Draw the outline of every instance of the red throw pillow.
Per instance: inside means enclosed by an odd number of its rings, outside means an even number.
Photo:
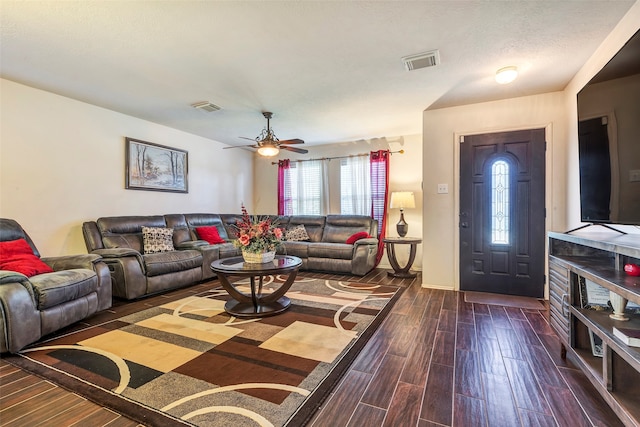
[[[211,244],[217,244],[226,243],[226,241],[220,237],[217,227],[213,226],[209,226],[205,227],[196,227],[196,231],[199,238],[206,241]]]
[[[358,240],[371,237],[367,232],[363,231],[355,233],[349,237],[346,241],[347,244],[353,244]]]
[[[24,239],[0,242],[0,270],[14,271],[23,274],[28,277],[40,274],[53,272],[54,270],[42,261],[33,252],[27,241]]]

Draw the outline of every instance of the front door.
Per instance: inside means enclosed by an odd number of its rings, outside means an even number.
[[[461,143],[460,154],[460,290],[489,292],[542,298],[544,293],[545,203],[545,129],[530,130],[466,136]]]

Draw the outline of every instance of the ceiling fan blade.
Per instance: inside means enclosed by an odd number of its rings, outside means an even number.
[[[288,140],[283,140],[279,141],[279,144],[303,144],[304,142],[303,140],[299,139],[292,139]]]
[[[231,146],[223,147],[223,149],[241,148],[248,147],[255,148],[259,148],[259,146],[255,145],[241,145],[237,146]]]
[[[297,148],[293,147],[286,146],[282,146],[279,148],[286,150],[302,154],[304,154],[308,153],[308,150],[304,149]]]
[[[255,142],[256,140],[255,138],[241,137],[239,137],[239,138]]]

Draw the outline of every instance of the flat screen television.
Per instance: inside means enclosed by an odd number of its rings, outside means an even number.
[[[617,224],[640,225],[640,31],[638,31],[604,67],[593,77],[577,95],[578,114],[580,194],[581,220],[586,223],[601,224]]]

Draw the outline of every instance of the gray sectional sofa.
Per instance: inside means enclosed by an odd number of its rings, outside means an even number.
[[[192,214],[172,214],[152,216],[128,216],[104,217],[83,224],[83,235],[89,253],[99,255],[108,266],[111,273],[114,297],[133,299],[194,283],[215,277],[209,266],[216,259],[240,256],[240,252],[231,242],[235,235],[235,224],[241,218],[241,214],[217,214],[196,213]],[[352,244],[347,244],[346,240],[355,233],[364,231],[373,236],[377,236],[377,221],[367,216],[329,215],[325,216],[272,216],[273,220],[285,230],[303,224],[309,237],[309,241],[285,241],[279,250],[280,253],[296,256],[302,259],[302,269],[346,274],[364,275],[374,268],[379,241],[375,237],[361,239]],[[164,227],[173,229],[173,251],[144,254],[142,232],[143,227]],[[219,234],[227,243],[211,244],[199,239],[196,228],[215,225]]]

